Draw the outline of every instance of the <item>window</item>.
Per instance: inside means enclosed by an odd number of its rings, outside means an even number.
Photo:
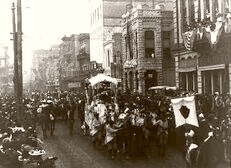
[[[130,53],[130,59],[133,59],[133,46],[134,48],[133,43],[133,34],[131,32],[130,36],[129,40],[130,38],[130,48],[129,53],[130,51],[129,55]]]
[[[108,49],[107,54],[107,67],[110,67],[110,51]]]
[[[162,44],[163,46],[163,56],[165,57],[169,57],[171,53],[170,52],[170,40],[171,32],[169,31],[163,31],[162,36],[163,34],[163,40],[162,38],[163,42]]]
[[[136,30],[135,35],[135,48],[136,54],[136,58],[138,58],[138,34]]]
[[[145,34],[145,56],[146,58],[150,58],[154,56],[154,45],[155,47],[154,32],[152,31],[146,31]]]
[[[194,24],[195,22],[195,10],[194,1],[190,1],[191,5],[190,3],[190,10],[189,8],[190,12],[190,20],[191,24]]]
[[[187,31],[186,30],[186,27],[188,23],[187,22],[187,10],[185,0],[181,0],[181,6],[182,4],[181,11],[182,15],[181,16],[182,22],[183,24],[182,23],[183,32]]]
[[[127,37],[125,37],[125,60],[127,60],[127,46],[128,48],[127,41]]]

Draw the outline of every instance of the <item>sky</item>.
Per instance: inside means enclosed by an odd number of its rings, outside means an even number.
[[[23,70],[29,70],[31,66],[32,51],[36,49],[49,49],[53,45],[61,43],[61,39],[64,35],[68,36],[72,34],[87,33],[89,32],[89,25],[90,21],[89,16],[89,9],[88,0],[21,0],[22,6],[22,19],[23,41],[22,45],[23,49]],[[13,57],[13,44],[11,40],[12,38],[11,31],[12,33],[12,9],[11,11],[12,2],[16,2],[18,0],[0,0],[0,45],[7,46],[9,47],[9,53],[12,63]]]

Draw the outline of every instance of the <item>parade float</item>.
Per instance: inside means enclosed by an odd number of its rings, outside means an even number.
[[[117,95],[117,91],[118,81],[117,79],[106,75],[102,73],[100,73],[95,76],[89,79],[86,79],[85,82],[85,94],[86,98],[85,109],[85,122],[83,125],[82,129],[85,130],[86,127],[91,127],[91,123],[93,116],[93,111],[97,104],[101,101],[105,102],[104,103],[104,105],[115,104],[116,104]],[[105,110],[100,110],[99,115],[102,118],[106,117],[105,116]]]

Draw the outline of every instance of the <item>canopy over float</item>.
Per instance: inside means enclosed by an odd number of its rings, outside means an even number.
[[[112,83],[116,85],[118,85],[118,82],[116,78],[113,78],[104,74],[99,74],[89,79],[89,81],[91,85],[91,86],[95,86],[97,84],[101,82],[108,82]]]

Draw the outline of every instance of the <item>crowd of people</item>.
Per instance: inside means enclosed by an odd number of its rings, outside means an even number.
[[[175,92],[174,97],[163,95],[148,95],[144,96],[139,94],[129,94],[117,95],[117,98],[109,92],[103,90],[103,92],[96,94],[91,103],[87,108],[85,115],[85,124],[83,127],[84,131],[88,130],[89,134],[92,138],[92,142],[95,147],[103,144],[107,146],[109,154],[113,158],[122,153],[125,154],[126,158],[134,157],[145,154],[148,155],[149,151],[153,146],[157,147],[157,152],[161,157],[165,157],[166,147],[171,146],[178,149],[186,156],[187,165],[191,165],[199,162],[202,167],[210,167],[225,161],[230,161],[231,137],[231,98],[230,94],[220,95],[217,92],[213,95],[204,95],[191,92]],[[174,114],[171,104],[170,98],[191,96],[195,96],[196,111],[199,122],[199,128],[191,125],[186,125],[176,128]],[[189,153],[192,149],[192,145],[198,152],[200,149],[200,156],[193,160],[193,156],[189,161]],[[208,151],[212,155],[207,155]]]
[[[31,105],[29,101],[25,99],[23,101],[23,108],[22,112],[23,122],[19,122],[16,104],[13,97],[11,97],[4,95],[6,96],[1,96],[0,103],[0,165],[4,167],[8,167],[10,168],[30,166],[32,165],[37,166],[51,166],[54,162],[49,159],[45,161],[43,160],[42,156],[45,152],[42,147],[43,142],[37,137],[36,126],[36,119],[35,114]]]
[[[24,158],[29,158],[28,151],[34,149],[42,151],[41,145],[42,141],[37,138],[36,127],[41,126],[44,139],[48,138],[47,131],[50,131],[50,136],[54,135],[55,127],[55,120],[60,119],[66,121],[70,136],[72,136],[74,127],[75,118],[75,112],[81,127],[83,134],[91,137],[92,143],[95,148],[107,147],[109,156],[113,159],[120,155],[124,155],[127,159],[142,156],[150,157],[150,152],[154,148],[160,157],[164,157],[169,146],[180,150],[186,157],[186,161],[189,167],[199,162],[205,167],[209,167],[225,160],[230,162],[231,136],[231,98],[230,94],[220,95],[217,92],[213,95],[200,95],[195,93],[185,92],[175,92],[171,95],[155,94],[142,95],[137,93],[133,94],[129,93],[116,93],[108,89],[97,89],[88,104],[85,96],[76,94],[72,92],[45,92],[47,93],[32,92],[29,98],[24,98],[23,103],[23,123],[17,122],[16,104],[13,98],[8,96],[2,96],[0,100],[0,114],[1,120],[0,127],[1,155],[5,157],[14,157],[14,161],[20,163],[15,157],[20,155]],[[170,98],[190,96],[195,95],[197,116],[199,121],[199,128],[190,125],[186,125],[176,128],[174,114]],[[196,157],[200,152],[200,160]],[[16,152],[21,150],[23,155]],[[208,151],[211,155],[207,155]]]

